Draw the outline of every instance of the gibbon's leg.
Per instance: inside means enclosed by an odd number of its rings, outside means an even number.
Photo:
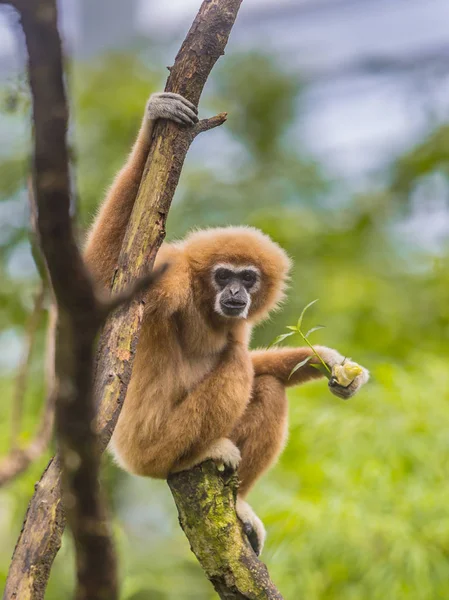
[[[297,385],[310,379],[321,377],[321,373],[312,367],[305,365],[288,378],[294,366],[312,354],[311,348],[305,348],[286,348],[264,351],[255,351],[251,353],[255,374],[252,396],[246,410],[236,426],[230,437],[239,449],[241,454],[241,460],[238,471],[240,482],[236,507],[237,513],[244,526],[250,542],[257,554],[261,552],[265,537],[265,531],[262,523],[247,503],[243,499],[257,480],[276,460],[283,449],[287,438],[287,428],[288,408],[285,388],[289,385]],[[330,390],[340,396],[349,397],[368,379],[368,372],[364,370],[348,389],[338,385],[338,391],[330,386]],[[336,351],[325,347],[315,346],[317,351],[331,368],[336,364],[341,364],[344,358]]]
[[[312,354],[311,348],[306,347],[299,348],[285,348],[251,352],[255,376],[251,401],[231,435],[232,440],[240,450],[242,458],[239,468],[240,483],[239,494],[245,496],[256,480],[276,459],[283,448],[287,433],[287,402],[285,390],[287,386],[298,385],[310,379],[323,377],[320,371],[307,364],[299,368],[290,378],[290,374],[294,366]],[[364,369],[347,388],[342,386],[330,386],[329,390],[340,397],[351,397],[369,378],[368,370]],[[343,362],[344,357],[335,350],[315,345],[316,350],[330,368]],[[310,362],[319,362],[315,357]]]
[[[236,512],[243,524],[244,530],[256,554],[261,554],[266,535],[263,524],[246,501],[243,499],[255,482],[275,461],[283,449],[287,436],[287,415],[288,411],[285,387],[278,379],[269,375],[261,375],[254,378],[252,396],[244,414],[236,426],[230,437],[239,449],[241,454],[241,460],[238,471],[240,482],[236,505]]]
[[[187,126],[192,125],[198,121],[196,106],[177,94],[163,92],[152,95],[148,101],[140,130],[131,152],[125,165],[117,175],[88,235],[84,254],[87,265],[95,281],[106,287],[110,285],[128,223],[137,194],[150,148],[153,129],[156,120],[160,118],[168,119]]]
[[[245,345],[238,342],[230,342],[217,368],[199,383],[185,398],[172,408],[163,426],[159,429],[157,438],[148,449],[148,456],[143,449],[140,458],[142,469],[141,474],[145,475],[145,462],[151,476],[152,472],[157,471],[162,475],[188,469],[210,458],[217,460],[236,468],[240,460],[240,452],[228,437],[235,425],[244,412],[250,397],[253,378],[253,373],[250,355]]]
[[[272,464],[277,458],[283,449],[287,436],[287,424],[288,410],[285,386],[274,377],[267,375],[255,377],[253,387],[252,397],[243,415],[237,424],[230,437],[240,450],[241,460],[238,471],[240,481],[239,490],[239,496],[245,497],[255,482]]]

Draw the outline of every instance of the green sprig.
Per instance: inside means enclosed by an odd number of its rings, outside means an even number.
[[[280,343],[285,339],[295,334],[299,335],[302,339],[310,348],[315,356],[321,363],[321,365],[316,365],[314,364],[310,365],[321,371],[324,366],[324,374],[329,378],[332,374],[331,370],[316,350],[308,339],[309,335],[316,331],[324,328],[324,326],[320,325],[314,327],[308,330],[307,333],[303,333],[302,326],[304,316],[307,310],[319,300],[316,299],[305,306],[300,315],[296,326],[285,326],[289,330],[289,333],[282,334],[276,337],[267,348],[269,348]],[[311,360],[312,356],[309,356],[294,367],[289,375],[289,379],[298,369],[306,364]]]

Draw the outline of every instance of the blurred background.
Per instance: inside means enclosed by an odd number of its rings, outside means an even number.
[[[258,226],[286,248],[296,264],[284,309],[256,331],[253,346],[265,345],[297,319],[304,304],[321,299],[306,315],[306,325],[326,325],[311,340],[338,349],[371,369],[373,381],[347,404],[329,394],[324,381],[290,391],[290,439],[279,464],[256,487],[249,499],[267,526],[268,539],[263,558],[286,599],[329,600],[420,600],[449,598],[449,373],[447,359],[449,324],[449,3],[445,0],[244,0],[226,52],[208,81],[199,109],[202,117],[226,110],[230,115],[227,124],[198,138],[189,152],[168,222],[168,239],[183,236],[191,227],[245,223]],[[137,132],[148,95],[163,88],[170,65],[198,9],[201,0],[61,0],[61,25],[67,52],[68,85],[72,112],[70,136],[73,160],[74,208],[81,238],[116,170],[122,165]],[[30,148],[30,116],[21,39],[16,37],[13,11],[0,12],[0,391],[0,451],[6,456],[12,446],[26,447],[38,429],[44,400],[45,311],[40,311],[23,404],[17,378],[26,357],[27,332],[40,284],[30,245],[27,200],[27,170]],[[165,483],[125,475],[105,457],[104,478],[113,511],[124,600],[208,600],[215,597],[178,526],[175,506]],[[0,489],[0,579],[3,586],[12,552],[33,487],[51,454],[51,447],[22,475]],[[73,571],[71,542],[67,534],[53,569],[47,599],[71,598]]]

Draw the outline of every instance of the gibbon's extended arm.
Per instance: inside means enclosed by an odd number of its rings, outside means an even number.
[[[112,185],[88,235],[84,254],[87,265],[92,275],[97,282],[106,287],[110,284],[118,258],[128,222],[133,208],[150,148],[153,129],[157,119],[162,118],[169,119],[184,125],[192,125],[198,121],[197,110],[195,106],[178,94],[164,93],[152,94],[147,104],[142,124],[138,136],[126,163],[116,177]]]
[[[323,377],[322,373],[308,363],[300,368],[289,378],[291,372],[297,364],[313,354],[313,356],[309,363],[316,364],[320,363],[309,347],[301,347],[297,348],[279,348],[267,350],[255,350],[251,354],[255,375],[271,375],[281,381],[286,387],[295,386],[310,380]],[[364,368],[362,373],[356,377],[352,383],[347,387],[337,385],[329,386],[332,393],[340,397],[346,398],[351,396],[369,379],[369,372]],[[343,363],[344,358],[337,350],[321,346],[315,346],[316,351],[331,369],[335,365]]]

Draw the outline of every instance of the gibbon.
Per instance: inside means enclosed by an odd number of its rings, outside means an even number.
[[[236,510],[256,554],[262,550],[265,536],[263,525],[244,499],[256,481],[275,461],[285,445],[287,434],[287,401],[285,389],[323,376],[308,363],[289,377],[294,366],[312,354],[309,347],[249,351],[251,328],[267,317],[283,298],[290,262],[285,252],[267,236],[255,228],[241,226],[210,229],[192,233],[182,241],[163,244],[157,256],[157,264],[170,263],[167,271],[145,296],[145,314],[128,391],[110,446],[120,466],[130,473],[157,478],[166,478],[169,473],[187,469],[207,459],[213,459],[237,469],[240,482]],[[105,288],[109,288],[148,154],[154,122],[159,118],[171,119],[188,126],[198,120],[196,107],[177,94],[162,93],[151,96],[139,134],[127,162],[116,178],[89,234],[85,251],[87,265],[95,280]],[[350,397],[368,380],[368,372],[364,369],[347,388],[332,383],[331,392],[342,397]],[[316,347],[330,368],[344,360],[342,355],[330,348]]]

